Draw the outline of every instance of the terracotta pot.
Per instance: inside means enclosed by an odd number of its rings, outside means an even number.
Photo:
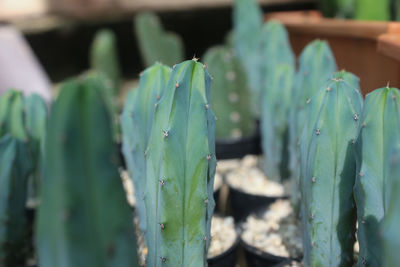
[[[292,46],[296,55],[300,54],[302,50],[308,43],[317,38],[327,40],[332,48],[338,64],[339,69],[344,69],[354,73],[360,78],[361,88],[365,95],[374,89],[384,87],[389,83],[391,87],[400,87],[400,22],[392,22],[358,21],[351,20],[323,18],[319,12],[315,11],[297,11],[295,12],[280,12],[270,13],[265,16],[267,20],[274,19],[283,23],[288,29]]]

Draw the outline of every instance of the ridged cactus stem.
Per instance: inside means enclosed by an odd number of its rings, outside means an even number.
[[[397,88],[382,88],[376,90],[369,94],[366,98],[362,116],[360,118],[361,124],[359,136],[357,140],[357,178],[354,192],[357,205],[358,221],[358,232],[357,232],[360,248],[358,266],[382,266],[384,258],[379,235],[380,224],[385,215],[389,205],[392,180],[400,177],[393,177],[390,172],[393,150],[398,145],[400,133],[400,108],[399,104],[400,92]]]
[[[147,182],[145,200],[147,211],[147,237],[149,252],[147,260],[147,266],[190,267],[197,266],[202,267],[206,266],[207,250],[211,238],[210,233],[211,217],[214,209],[213,186],[216,162],[215,153],[215,116],[211,108],[209,97],[210,77],[203,64],[194,59],[176,65],[173,70],[163,96],[157,104],[154,116],[154,122],[147,152]]]
[[[303,236],[304,262],[306,266],[353,266],[353,251],[356,214],[353,196],[353,186],[355,181],[356,163],[354,152],[355,147],[354,143],[357,136],[360,121],[358,117],[362,109],[362,97],[358,90],[352,86],[343,79],[343,73],[339,73],[318,90],[308,103],[306,110],[307,119],[300,142],[301,160],[301,187],[302,197],[301,214],[303,225]]]

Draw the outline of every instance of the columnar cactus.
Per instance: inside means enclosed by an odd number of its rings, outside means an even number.
[[[287,148],[287,139],[290,108],[294,99],[292,91],[294,77],[295,63],[295,58],[291,49],[287,32],[283,25],[278,22],[270,21],[263,28],[262,45],[263,57],[265,60],[263,70],[265,79],[262,90],[262,112],[261,117],[262,143],[265,159],[267,176],[274,180],[279,180],[283,176],[288,176],[285,170],[286,166],[282,165]]]
[[[289,133],[290,137],[289,141],[290,163],[289,165],[293,183],[297,185],[300,175],[300,164],[298,143],[307,117],[304,108],[309,100],[317,90],[323,86],[336,70],[336,63],[332,52],[327,42],[318,40],[316,40],[306,46],[306,47],[301,54],[299,64],[299,69],[296,75],[294,87],[293,98],[295,101],[290,111],[290,118]],[[297,199],[295,194],[293,194],[294,199]]]
[[[301,162],[301,191],[302,197],[301,214],[303,225],[303,237],[304,261],[306,266],[352,266],[355,225],[356,216],[353,195],[353,186],[355,181],[356,161],[354,153],[355,147],[354,143],[356,139],[360,122],[359,118],[362,108],[362,97],[358,90],[352,86],[343,79],[343,73],[338,73],[333,79],[329,81],[320,89],[315,94],[309,101],[305,109],[307,117],[300,142]]]
[[[134,25],[139,47],[145,66],[149,67],[155,63],[158,62],[171,66],[178,62],[182,61],[184,57],[184,47],[181,39],[176,33],[165,32],[158,17],[152,13],[141,13],[136,16]]]
[[[216,126],[216,138],[235,138],[243,136],[248,136],[252,134],[254,130],[255,122],[254,117],[251,112],[249,95],[249,90],[246,75],[241,64],[232,49],[224,46],[217,46],[209,49],[204,56],[204,61],[207,65],[213,79],[210,90],[211,94],[211,105],[216,115],[218,122]]]
[[[158,63],[142,72],[140,78],[139,87],[128,94],[121,120],[123,144],[122,149],[130,175],[133,180],[135,187],[136,202],[140,225],[142,232],[146,231],[146,210],[144,200],[146,181],[146,151],[152,128],[155,105],[162,96],[164,92],[164,88],[168,81],[171,71],[169,67]]]
[[[398,173],[392,173],[391,170],[394,163],[393,150],[398,147],[400,134],[400,112],[399,107],[400,91],[395,88],[381,88],[370,93],[366,98],[363,112],[360,118],[361,123],[359,136],[357,140],[357,175],[355,188],[354,192],[357,205],[358,221],[358,237],[360,250],[358,266],[383,266],[383,256],[381,248],[379,230],[381,222],[389,206],[391,187],[392,183],[396,183],[399,178]]]
[[[242,63],[246,71],[251,91],[251,100],[254,114],[259,116],[261,104],[260,98],[262,83],[262,74],[260,70],[262,63],[260,55],[260,39],[262,27],[262,12],[255,0],[235,0],[233,19],[234,30],[233,34],[234,46],[238,56]]]
[[[118,56],[117,47],[117,43],[115,34],[110,30],[100,30],[96,35],[91,46],[90,57],[91,68],[101,73],[111,81],[115,93],[119,89],[121,80],[121,74]]]
[[[28,251],[28,234],[26,213],[27,185],[28,178],[31,172],[30,157],[26,142],[10,135],[4,135],[0,140],[0,266],[11,266],[19,267],[25,266],[25,263]]]
[[[70,80],[63,85],[59,96],[53,107],[50,118],[45,147],[46,173],[41,189],[41,203],[36,224],[37,230],[37,247],[40,267],[111,266],[127,267],[137,266],[136,243],[131,211],[127,203],[121,180],[118,171],[118,154],[113,140],[112,129],[112,119],[104,96],[104,92],[97,82],[92,77],[81,80]]]
[[[210,224],[215,203],[213,197],[213,186],[216,162],[215,153],[215,116],[211,108],[209,96],[210,77],[203,64],[194,59],[175,66],[173,70],[163,96],[157,104],[151,135],[146,155],[147,161],[147,179],[145,199],[147,215],[147,240],[148,250],[147,266],[188,267],[198,266],[202,267],[206,266],[207,251],[210,240]]]

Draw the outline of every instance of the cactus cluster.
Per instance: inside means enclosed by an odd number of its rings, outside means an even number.
[[[271,21],[265,24],[263,28],[263,33],[261,46],[263,47],[263,57],[265,60],[263,71],[265,79],[262,90],[262,108],[261,119],[262,145],[265,159],[266,173],[270,179],[277,180],[288,176],[288,172],[286,171],[288,131],[288,119],[291,106],[294,99],[292,90],[295,70],[295,58],[290,45],[287,32],[283,25],[278,22]]]
[[[104,92],[97,80],[90,76],[79,79],[67,81],[62,87],[61,92],[53,106],[46,137],[45,150],[45,177],[41,187],[41,204],[38,210],[38,216],[36,224],[36,244],[40,267],[66,266],[112,266],[127,267],[137,266],[136,244],[131,211],[127,203],[118,170],[118,154],[113,140],[112,119]]]
[[[149,67],[155,63],[160,62],[166,65],[171,66],[183,60],[184,56],[184,47],[181,39],[176,33],[165,32],[158,17],[155,14],[147,12],[136,15],[134,23],[136,35],[139,47],[145,66]]]
[[[399,89],[387,87],[375,90],[366,97],[363,113],[360,117],[361,124],[359,136],[357,140],[357,174],[354,195],[357,204],[358,222],[358,230],[357,234],[360,246],[359,266],[382,266],[384,262],[383,259],[383,253],[379,234],[382,221],[389,209],[394,213],[389,213],[387,224],[394,220],[396,211],[392,210],[396,199],[396,188],[399,178],[397,170],[399,166],[397,150],[399,146],[400,128],[400,107],[399,105],[400,93]],[[393,237],[386,235],[392,241],[396,240],[396,235],[393,231]],[[390,233],[389,228],[385,233]]]
[[[249,93],[247,78],[242,66],[233,49],[227,46],[217,46],[209,49],[204,56],[204,61],[207,65],[209,71],[213,78],[210,91],[211,105],[217,117],[216,134],[216,138],[236,138],[253,134],[255,126],[255,119],[251,112],[251,105],[248,93]]]
[[[300,142],[301,162],[301,189],[302,197],[301,214],[303,226],[303,237],[304,261],[306,266],[352,266],[353,258],[353,250],[356,214],[353,196],[353,188],[356,169],[355,148],[355,141],[357,137],[360,122],[358,118],[362,110],[362,97],[358,90],[345,80],[344,72],[339,72],[312,96],[305,107],[306,119]]]

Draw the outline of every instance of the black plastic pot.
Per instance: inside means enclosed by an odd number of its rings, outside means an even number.
[[[264,252],[248,244],[242,240],[241,239],[241,244],[243,248],[244,248],[246,261],[248,266],[255,267],[274,267],[283,266],[280,264],[290,262],[291,260],[290,258],[273,255],[269,253]]]
[[[256,122],[256,128],[254,134],[248,137],[239,138],[235,139],[216,139],[216,156],[218,160],[225,159],[230,159],[241,158],[249,154],[257,155],[262,154],[261,142],[260,129],[259,122]]]
[[[212,258],[207,259],[208,265],[208,267],[235,267],[237,255],[236,254],[239,242],[239,237],[238,237],[234,244],[228,250],[223,253]]]
[[[219,205],[220,194],[221,188],[218,188],[218,189],[214,191],[213,196],[215,201],[215,205],[214,212],[218,212],[220,211],[219,208],[220,208]]]
[[[230,194],[229,192],[231,206],[232,214],[236,223],[240,222],[246,218],[249,214],[257,212],[261,209],[265,210],[265,208],[272,203],[279,199],[285,198],[287,197],[271,197],[259,195],[250,194],[234,188],[229,185]]]

